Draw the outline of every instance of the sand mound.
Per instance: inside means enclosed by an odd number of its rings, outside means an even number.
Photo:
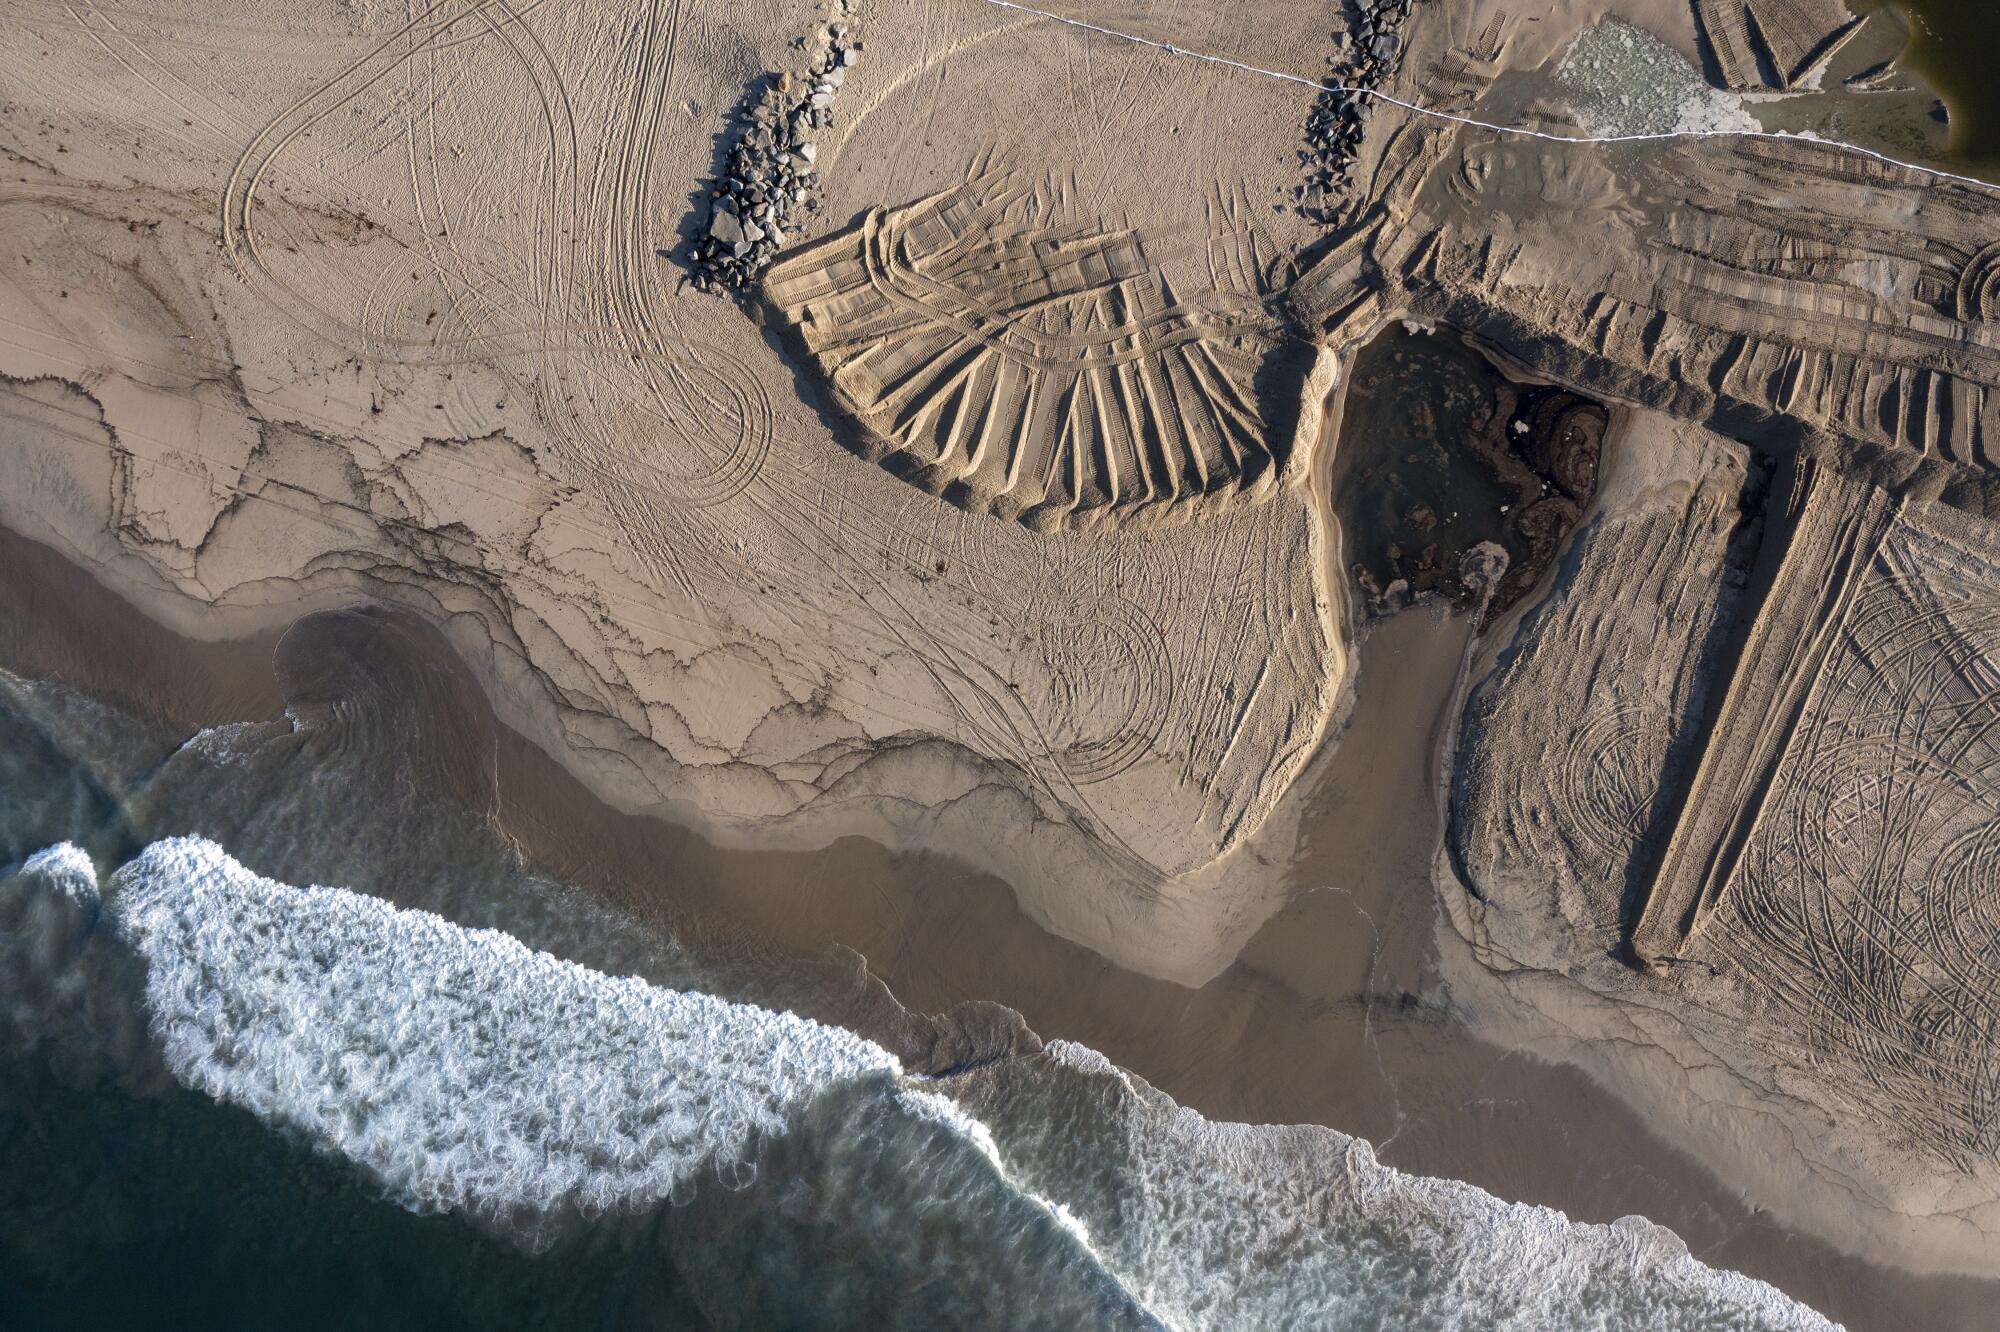
[[[839,400],[874,436],[863,452],[952,503],[1046,528],[1183,516],[1270,497],[1288,458],[1310,359],[1248,291],[1223,288],[1182,300],[1152,257],[1158,245],[1141,232],[1028,220],[1043,211],[1031,190],[985,178],[901,207],[872,210],[856,228],[789,256],[767,274],[764,293],[800,336]]]

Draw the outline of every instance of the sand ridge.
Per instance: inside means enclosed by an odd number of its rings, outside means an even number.
[[[984,177],[900,208],[870,211],[859,227],[792,254],[767,275],[763,292],[802,339],[841,403],[885,443],[864,452],[950,502],[1018,519],[1036,530],[1203,517],[1270,497],[1291,457],[1311,351],[1262,306],[1277,260],[1262,261],[1241,204],[1216,209],[1228,230],[1203,244],[1212,286],[1193,302],[1177,299],[1144,233],[1059,224],[1053,201],[1003,179]]]

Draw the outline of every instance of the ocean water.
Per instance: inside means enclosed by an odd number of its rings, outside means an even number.
[[[1830,1325],[1765,1285],[1700,1265],[1669,1233],[1635,1218],[1601,1227],[1380,1165],[1366,1143],[1325,1129],[1210,1124],[1078,1045],[933,1078],[908,1071],[892,1050],[830,1019],[806,982],[680,944],[542,876],[491,829],[480,784],[444,775],[478,749],[479,717],[462,718],[452,754],[424,753],[407,738],[411,687],[350,662],[298,675],[287,720],[172,737],[57,686],[0,675],[0,1160],[0,1327],[540,1326],[621,1328],[1804,1329]]]

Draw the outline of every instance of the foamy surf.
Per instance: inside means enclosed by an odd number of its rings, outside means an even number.
[[[402,1209],[469,1217],[535,1252],[608,1216],[653,1217],[653,1243],[714,1326],[1043,1327],[1588,1329],[1827,1329],[1833,1325],[1758,1281],[1703,1266],[1670,1233],[1633,1217],[1605,1227],[1380,1165],[1367,1143],[1324,1129],[1213,1124],[1131,1079],[1091,1050],[1058,1042],[1042,1056],[937,1081],[906,1077],[892,1053],[854,1034],[809,1019],[605,973],[534,950],[501,930],[470,928],[341,888],[288,886],[250,873],[213,842],[184,837],[153,843],[99,887],[90,861],[72,846],[47,849],[0,883],[12,1037],[44,1028],[34,1014],[89,996],[94,1025],[110,1029],[119,1002],[146,1015],[153,1055],[179,1083],[355,1166]]]
[[[903,1072],[895,1055],[855,1034],[797,1016],[605,973],[531,949],[503,931],[469,928],[341,888],[288,886],[254,874],[205,838],[156,841],[98,887],[89,859],[69,845],[42,852],[0,883],[10,953],[33,956],[10,988],[26,1031],[48,1021],[47,993],[93,987],[145,1014],[155,1053],[175,1082],[359,1168],[384,1197],[412,1212],[465,1216],[533,1253],[588,1232],[592,1223],[622,1216],[657,1237],[664,1258],[716,1326],[926,1327],[998,1310],[1006,1327],[1158,1327],[1090,1256],[1087,1235],[1060,1206],[1014,1189],[986,1128]],[[95,984],[106,959],[126,962],[121,983]],[[760,1288],[746,1304],[732,1298],[744,1283]]]
[[[64,842],[32,854],[12,873],[0,872],[0,1050],[35,1057],[69,1083],[86,1085],[109,1079],[141,1084],[158,1074],[137,995],[136,966],[128,953],[103,941],[102,906],[95,864],[78,846]]]
[[[284,886],[252,874],[203,839],[156,842],[121,872],[113,909],[127,938],[147,961],[146,1005],[168,1066],[182,1084],[309,1135],[373,1173],[405,1205],[496,1218],[534,1239],[555,1223],[665,1201],[702,1173],[741,1161],[757,1135],[782,1131],[785,1109],[842,1080],[894,1077],[901,1070],[891,1054],[852,1034],[800,1018],[609,976],[528,948],[502,931],[470,929],[339,888]]]
[[[1556,1328],[1595,1332],[1828,1332],[1836,1325],[1763,1282],[1700,1264],[1673,1233],[1633,1216],[1609,1225],[1579,1224],[1550,1208],[1507,1202],[1461,1181],[1414,1176],[1380,1164],[1368,1142],[1316,1126],[1256,1126],[1211,1122],[1130,1078],[1095,1051],[1058,1040],[1049,1045],[1034,1073],[972,1095],[970,1105],[991,1127],[1022,1186],[1058,1195],[1095,1238],[1098,1258],[1162,1320],[1177,1329],[1316,1329],[1352,1327],[1534,1332]],[[1057,1106],[1065,1133],[1047,1132]]]

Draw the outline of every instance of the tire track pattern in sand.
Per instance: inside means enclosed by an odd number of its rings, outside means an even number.
[[[1795,732],[1726,897],[1702,937],[1707,952],[1752,980],[1775,1004],[1815,1065],[1836,1069],[1855,1095],[1920,1144],[1964,1164],[2000,1151],[2000,572],[1992,560],[1938,533],[1907,525],[1884,543],[1819,671],[1810,708]]]
[[[1070,781],[1084,786],[1123,774],[1157,748],[1174,708],[1174,672],[1168,639],[1157,618],[1131,599],[1112,594],[1078,602],[1067,580],[1048,584],[1030,603],[1043,608],[1033,639],[1038,670],[1024,685],[1044,695],[1033,700],[1032,714],[1042,717],[1048,757]]]
[[[656,307],[650,224],[652,167],[680,23],[680,6],[655,0],[636,34],[625,120],[595,182],[586,183],[571,85],[524,9],[493,0],[439,0],[287,108],[252,139],[225,184],[221,206],[224,249],[274,304],[336,345],[361,347],[373,363],[434,367],[496,362],[541,405],[541,418],[561,444],[556,461],[571,475],[592,480],[623,530],[639,534],[643,556],[664,578],[687,581],[671,546],[648,535],[645,503],[665,499],[684,509],[712,508],[737,496],[759,476],[771,451],[772,403],[755,373],[731,353],[678,336]],[[427,190],[419,172],[411,175],[419,226],[365,223],[394,253],[367,285],[369,300],[356,312],[340,308],[328,295],[346,286],[322,268],[323,249],[297,260],[291,234],[268,244],[261,229],[268,200],[286,213],[299,195],[339,198],[343,191],[302,153],[299,170],[286,175],[284,158],[360,99],[387,100],[386,124],[409,118],[408,132],[436,146],[440,80],[494,79],[493,56],[526,84],[542,134],[540,178],[520,185],[534,199],[533,226],[501,242],[495,259],[477,263],[457,232],[463,205],[441,181]],[[429,292],[446,319],[436,327],[412,319],[394,290]],[[427,71],[426,95],[397,101],[391,76],[417,67]]]
[[[1731,620],[1736,602],[1725,563],[1725,544],[1735,518],[1732,501],[1719,485],[1682,501],[1593,520],[1581,530],[1545,601],[1527,614],[1492,673],[1475,685],[1467,703],[1453,784],[1448,841],[1458,875],[1479,898],[1523,919],[1557,914],[1582,950],[1601,955],[1619,947],[1633,878],[1653,858],[1661,836],[1663,791],[1677,790],[1689,765],[1718,636]],[[1509,937],[1508,947],[1524,950],[1530,942]]]
[[[1143,233],[1031,221],[1031,193],[994,176],[896,208],[871,210],[860,226],[783,258],[767,273],[764,295],[801,339],[840,403],[872,433],[863,454],[958,506],[1020,521],[1039,530],[1198,516],[1269,497],[1283,474],[1308,358],[1255,299],[1220,290],[1193,301],[1176,296]]]
[[[1658,705],[1648,701],[1622,701],[1599,707],[1569,738],[1566,755],[1558,770],[1557,808],[1565,824],[1597,855],[1613,865],[1631,857],[1648,833],[1667,758],[1668,738],[1675,732],[1674,718]]]

